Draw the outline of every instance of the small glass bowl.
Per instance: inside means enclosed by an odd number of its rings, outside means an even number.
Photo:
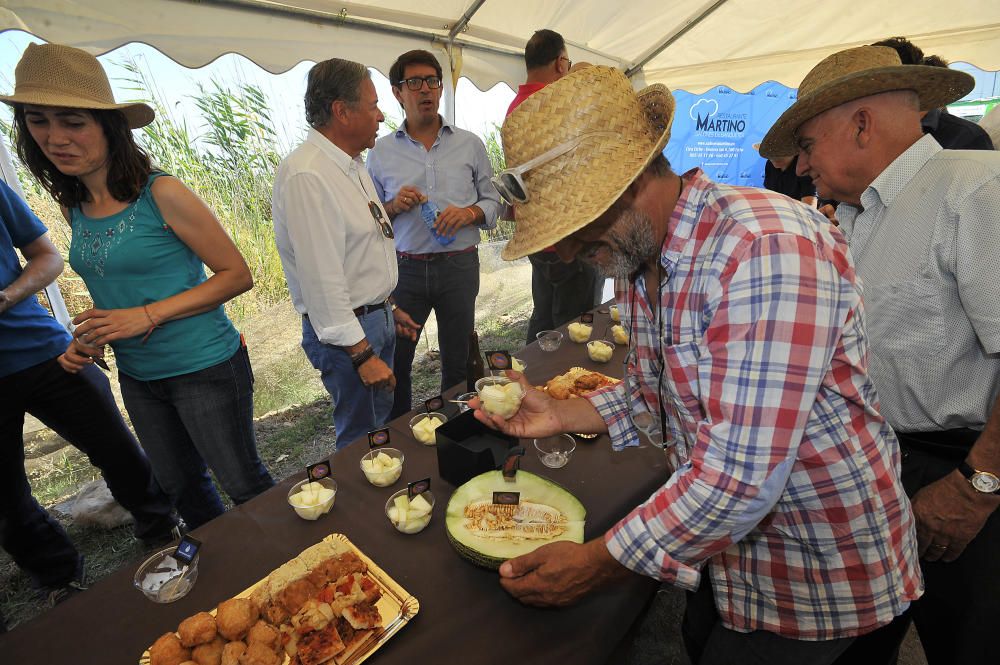
[[[490,415],[498,415],[505,418],[510,418],[517,412],[524,397],[525,392],[522,386],[517,402],[517,407],[509,414],[497,413],[487,408],[486,402],[482,399],[481,394],[484,387],[492,385],[505,385],[514,383],[511,379],[505,376],[486,376],[476,381],[475,386],[479,395],[479,400],[483,411]]]
[[[428,441],[423,439],[414,428],[417,424],[429,418],[433,418],[439,421],[439,425],[447,422],[448,418],[443,414],[436,411],[418,414],[410,419],[409,424],[412,434],[417,441],[427,446],[432,446],[436,445],[436,436],[432,433],[431,437]]]
[[[628,342],[628,332],[619,324],[613,324],[608,327],[606,334],[607,341],[611,342],[617,345],[626,345]],[[615,329],[620,329],[621,333],[620,336],[616,334]]]
[[[308,520],[315,520],[330,511],[334,504],[337,490],[337,483],[332,478],[326,477],[315,481],[304,480],[295,484],[288,492],[288,501],[299,517]],[[292,503],[292,497],[300,492],[303,486],[309,482],[316,482],[320,484],[325,488],[334,492],[334,495],[324,502],[315,505],[299,506]]]
[[[512,362],[511,369],[515,371],[523,373],[527,370],[528,364],[520,359],[512,356]]]
[[[548,468],[561,468],[568,463],[576,447],[576,442],[570,434],[561,434],[533,440],[540,461]]]
[[[400,496],[407,495],[407,488],[394,493],[385,504],[386,515],[393,527],[399,531],[406,534],[414,534],[423,530],[429,523],[431,519],[435,502],[433,494],[428,490],[419,495],[425,499],[431,506],[431,511],[419,517],[413,518],[409,518],[402,522],[395,521],[391,515],[395,512],[395,499]]]
[[[588,355],[592,361],[599,363],[604,363],[609,362],[612,358],[616,347],[613,342],[602,340],[594,340],[587,343]],[[605,357],[597,355],[602,351],[601,347],[606,347],[610,348],[610,353]]]
[[[134,576],[134,586],[138,589],[150,600],[157,603],[169,603],[183,598],[193,588],[198,576],[199,553],[184,571],[184,564],[173,557],[177,545],[155,552],[141,564]]]
[[[571,341],[578,343],[583,343],[588,341],[592,335],[593,325],[576,322],[574,322],[569,324],[567,332]]]
[[[563,335],[560,331],[548,330],[537,333],[536,338],[538,341],[539,347],[542,351],[549,352],[556,351],[560,346],[563,339]]]
[[[400,450],[393,448],[376,448],[365,454],[361,460],[361,468],[367,480],[373,485],[379,487],[386,487],[391,485],[397,481],[401,475],[404,461],[404,455]],[[388,470],[379,472],[371,472],[365,469],[363,462],[367,460],[372,460],[380,453],[384,453],[390,457],[399,461],[398,465]]]
[[[478,393],[474,391],[459,395],[455,399],[461,403],[457,404],[460,413],[462,413],[469,410],[470,408],[467,403],[470,400],[478,396]]]

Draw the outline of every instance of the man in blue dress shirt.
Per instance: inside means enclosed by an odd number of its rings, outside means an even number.
[[[438,114],[443,82],[441,66],[431,53],[419,49],[402,54],[391,67],[389,75],[394,95],[405,111],[405,120],[398,130],[378,140],[369,154],[367,166],[379,196],[393,222],[400,279],[392,297],[398,306],[408,312],[417,324],[423,326],[433,308],[436,314],[442,366],[441,390],[464,381],[470,334],[474,328],[475,302],[479,287],[479,261],[477,249],[481,229],[495,228],[500,200],[491,184],[492,167],[483,143],[476,135],[452,125]],[[398,338],[393,363],[397,380],[391,417],[396,417],[412,409],[411,370],[417,340]],[[432,222],[433,231],[422,215],[439,212]]]

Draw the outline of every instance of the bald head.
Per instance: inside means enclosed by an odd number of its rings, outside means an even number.
[[[883,170],[922,136],[920,105],[916,93],[905,90],[888,92],[853,100],[828,110],[803,123],[796,131],[796,141],[799,147],[798,173],[808,175],[812,178],[820,196],[858,205],[862,193]]]

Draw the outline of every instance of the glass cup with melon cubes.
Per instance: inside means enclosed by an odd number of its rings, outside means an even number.
[[[483,411],[490,415],[497,415],[505,419],[511,418],[519,409],[525,393],[520,383],[516,382],[505,376],[489,376],[478,379],[475,385]]]
[[[403,489],[393,494],[386,503],[386,514],[389,520],[398,531],[407,534],[414,534],[420,532],[429,524],[435,502],[433,494],[428,490],[411,499],[408,496],[408,489]]]
[[[414,437],[417,441],[425,445],[430,446],[436,445],[436,437],[435,430],[447,420],[446,416],[438,412],[429,412],[416,415],[410,419],[409,424]]]
[[[373,485],[379,487],[386,487],[396,482],[402,474],[404,455],[400,450],[393,448],[378,448],[372,450],[364,455],[360,463],[361,468],[367,480]]]
[[[296,484],[289,490],[288,501],[298,515],[304,519],[315,520],[330,511],[334,504],[337,487],[336,482],[331,478],[323,478],[317,481],[302,481]]]

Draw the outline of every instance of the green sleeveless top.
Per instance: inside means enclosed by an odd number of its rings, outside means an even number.
[[[136,201],[119,213],[104,218],[89,218],[78,207],[71,210],[72,237],[69,254],[70,265],[86,284],[96,307],[103,309],[118,309],[143,306],[183,292],[205,281],[205,266],[196,254],[176,236],[166,223],[151,194],[152,183],[163,172],[154,172]],[[215,365],[231,357],[240,346],[240,337],[221,305],[207,312],[163,323],[143,344],[141,335],[111,343],[120,371],[138,380],[148,381],[187,374]]]

